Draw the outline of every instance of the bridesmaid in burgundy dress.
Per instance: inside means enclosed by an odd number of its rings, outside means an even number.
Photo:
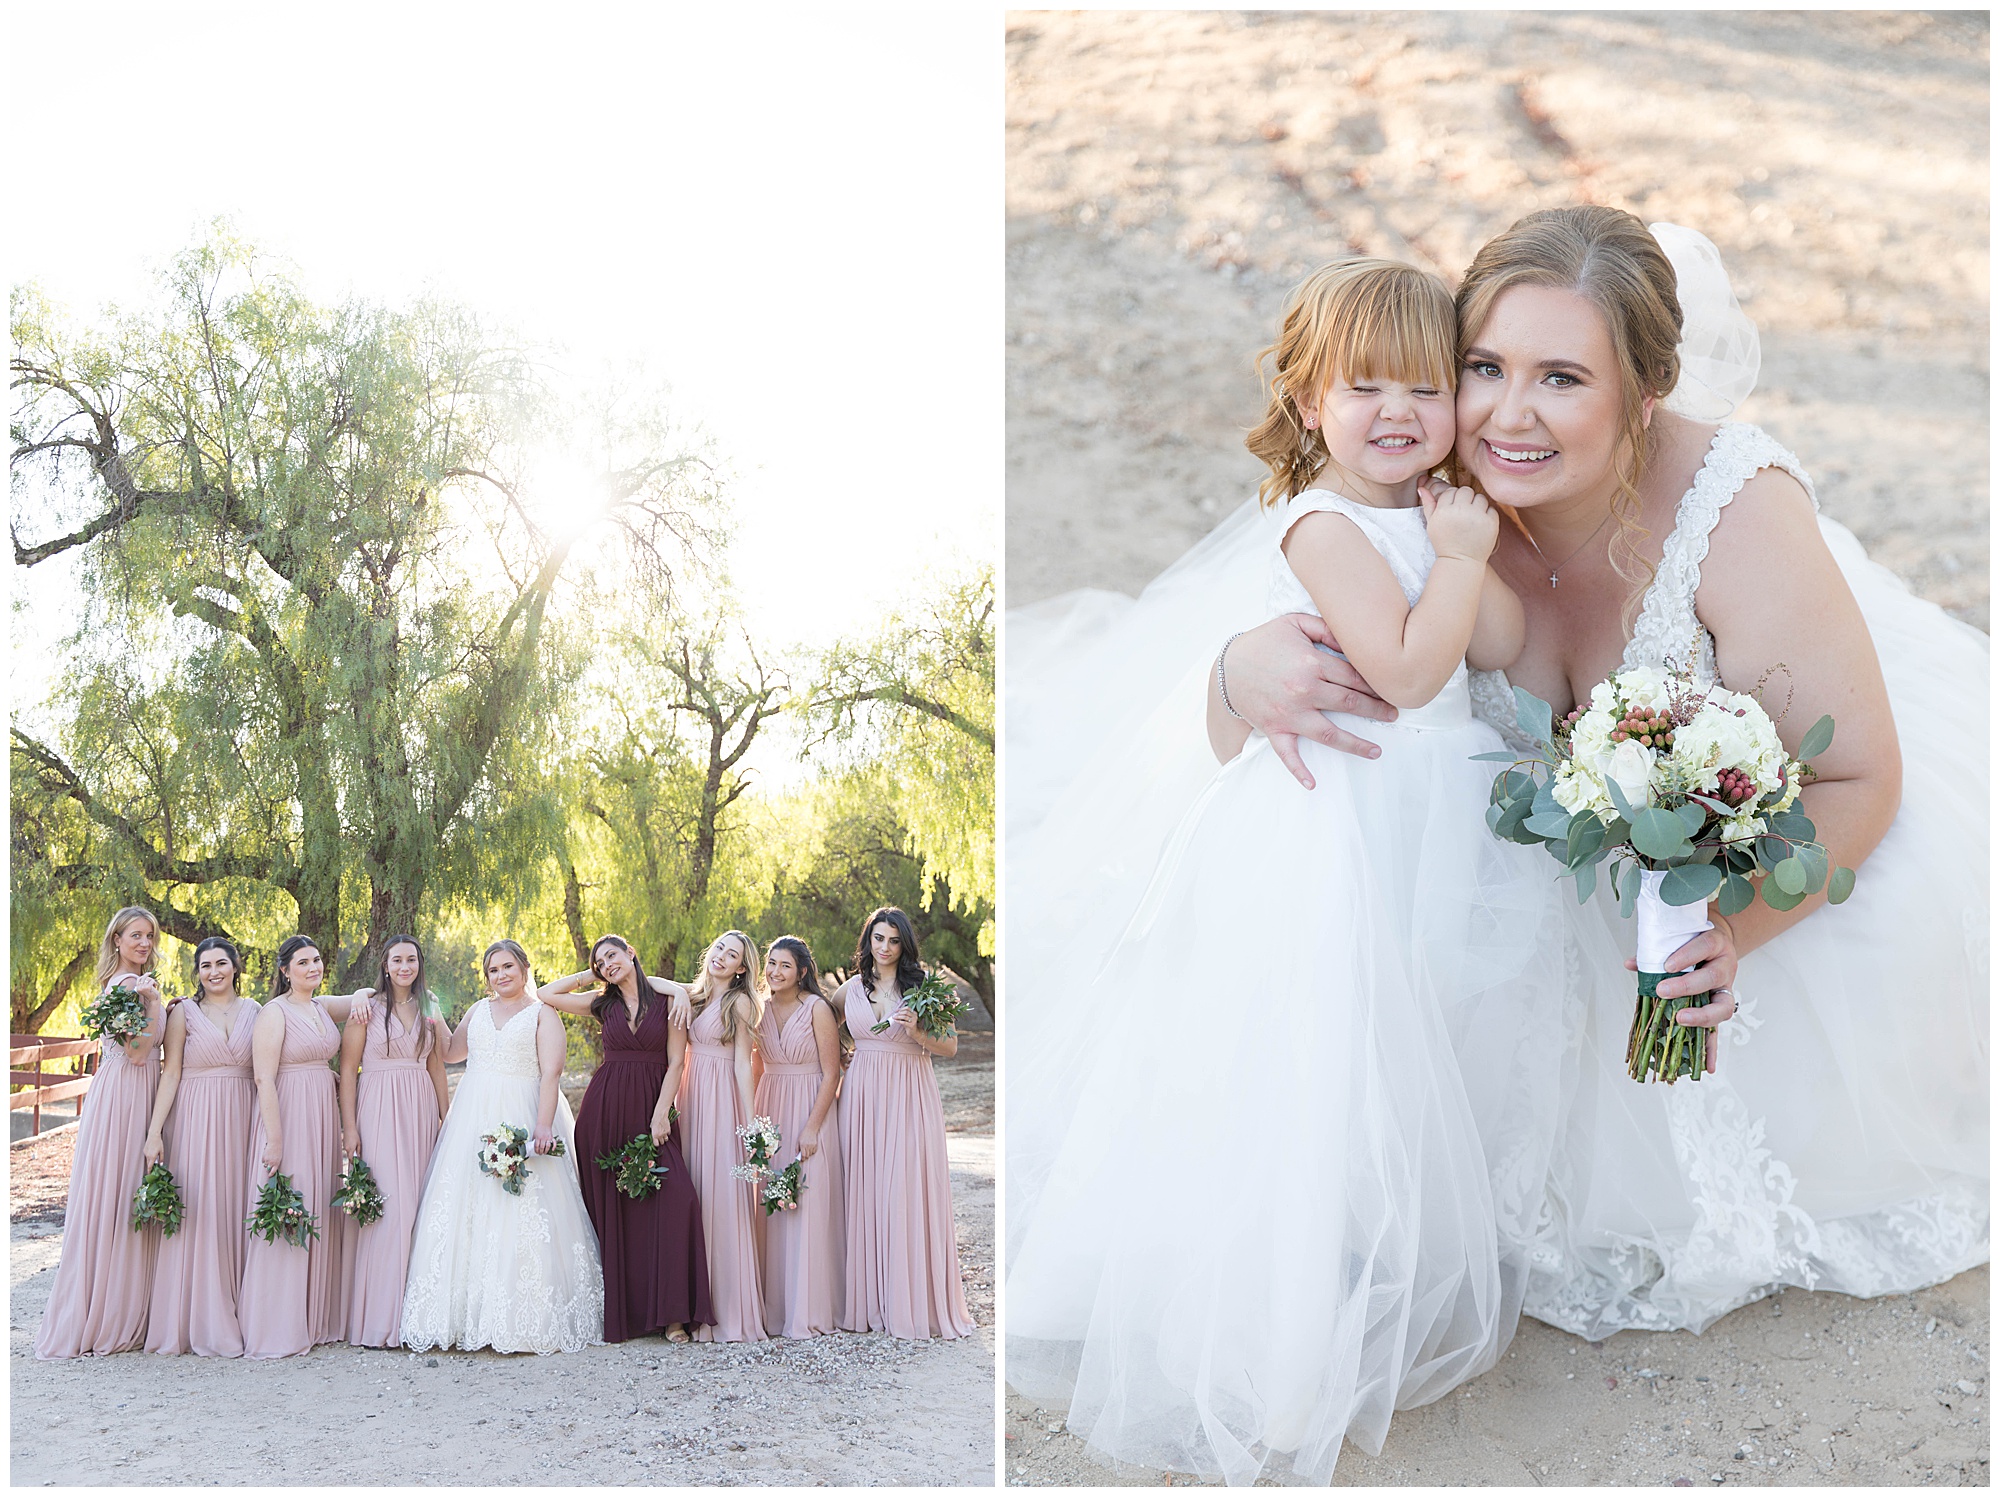
[[[756,1036],[765,1064],[756,1092],[755,1113],[773,1119],[783,1141],[772,1167],[782,1169],[796,1159],[803,1160],[797,1205],[764,1218],[764,1296],[766,1329],[774,1336],[801,1338],[837,1330],[843,1287],[844,1189],[836,1099],[842,1076],[837,1018],[820,993],[819,972],[807,945],[790,935],[778,937],[769,947],[765,969],[767,1005]]]
[[[669,1117],[684,1068],[690,1003],[684,986],[643,972],[636,952],[621,935],[605,935],[592,947],[590,971],[561,978],[539,990],[543,1001],[565,1013],[589,1014],[601,1025],[603,1057],[591,1079],[576,1118],[577,1163],[586,1206],[600,1243],[605,1288],[604,1341],[620,1342],[663,1331],[668,1342],[688,1342],[690,1326],[713,1326],[700,1200],[681,1149],[679,1122]],[[656,1165],[666,1168],[659,1189],[639,1200],[618,1191],[611,1171],[596,1166],[598,1157],[616,1152],[641,1133],[652,1135]],[[595,995],[575,993],[576,986],[594,976],[605,985]]]
[[[341,1047],[339,1025],[362,994],[323,998],[314,996],[325,970],[317,943],[302,935],[288,938],[277,950],[277,989],[259,1014],[253,1033],[252,1055],[259,1105],[246,1161],[246,1217],[273,1172],[285,1172],[313,1216],[320,1235],[303,1247],[251,1235],[246,1245],[238,1309],[246,1357],[256,1359],[298,1354],[345,1335],[345,1263],[352,1235],[350,1219],[330,1204],[337,1185],[342,1141],[334,1071],[327,1065]]]
[[[767,1339],[762,1302],[758,1225],[763,1213],[754,1185],[733,1177],[734,1168],[748,1161],[736,1129],[750,1120],[754,1095],[753,1035],[759,1022],[756,982],[758,956],[753,942],[741,931],[728,931],[717,937],[705,954],[702,971],[688,990],[695,1014],[689,1025],[691,1059],[679,1094],[686,1153],[701,1203],[714,1327],[697,1330],[695,1340],[743,1341]]]
[[[380,1347],[401,1345],[401,1316],[412,1237],[431,1156],[449,1099],[442,1051],[449,1039],[426,983],[423,952],[412,936],[394,934],[385,944],[378,986],[366,1003],[357,1005],[342,1035],[339,1095],[344,1154],[365,1160],[383,1196],[383,1215],[366,1226],[353,1221],[344,1334],[352,1345]]]
[[[173,1004],[168,1016],[162,1072],[144,1152],[146,1165],[165,1160],[180,1192],[185,1212],[178,1232],[162,1240],[153,1279],[146,1350],[160,1354],[237,1357],[244,1353],[238,1306],[249,1206],[244,1165],[249,1155],[257,1099],[252,1069],[252,1034],[260,1005],[239,992],[242,961],[231,941],[209,936],[196,945],[195,960],[199,997]]]
[[[934,1040],[917,1026],[901,995],[922,979],[915,934],[904,911],[887,907],[874,911],[863,925],[854,960],[857,972],[837,997],[857,1049],[844,1084],[840,1116],[846,1183],[846,1272],[842,1330],[885,1331],[903,1340],[967,1336],[974,1328],[963,1294],[951,1201],[944,1117],[931,1059],[956,1054],[956,1034]]]
[[[148,1027],[128,1045],[104,1044],[100,1066],[82,1103],[65,1212],[62,1249],[51,1297],[33,1345],[37,1359],[49,1360],[134,1350],[144,1343],[156,1251],[160,1240],[158,1230],[131,1231],[129,1212],[143,1172],[141,1155],[152,1107],[165,1010],[156,981],[148,974],[160,938],[157,920],[145,909],[127,906],[112,916],[103,939],[95,976],[97,994],[122,982],[140,994],[149,1017]]]

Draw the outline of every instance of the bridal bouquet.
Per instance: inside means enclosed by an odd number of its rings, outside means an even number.
[[[173,1236],[181,1224],[184,1211],[183,1202],[172,1175],[163,1162],[157,1162],[146,1170],[132,1201],[131,1226],[135,1232],[150,1224],[158,1224],[164,1239]]]
[[[363,1158],[357,1154],[349,1158],[342,1170],[340,1187],[331,1198],[331,1203],[348,1213],[362,1227],[381,1219],[387,1203],[378,1182]]]
[[[1505,751],[1476,757],[1512,763],[1495,780],[1486,821],[1495,834],[1525,845],[1544,845],[1575,881],[1579,903],[1595,892],[1598,866],[1609,859],[1609,886],[1623,913],[1638,916],[1638,1001],[1628,1047],[1628,1071],[1634,1080],[1700,1077],[1706,1069],[1708,1030],[1675,1022],[1681,1007],[1705,1005],[1707,998],[1663,999],[1656,994],[1669,954],[1709,926],[1704,907],[1711,897],[1725,917],[1741,911],[1760,895],[1772,909],[1791,910],[1824,886],[1830,903],[1843,902],[1853,888],[1854,870],[1832,864],[1811,820],[1795,807],[1800,789],[1813,775],[1808,762],[1832,743],[1834,720],[1824,716],[1803,736],[1796,759],[1787,755],[1771,718],[1755,697],[1697,683],[1689,671],[1662,672],[1638,666],[1595,686],[1589,703],[1556,723],[1550,705],[1516,687],[1518,726],[1542,751],[1530,760]]]
[[[762,1187],[761,1198],[767,1217],[779,1210],[797,1210],[799,1193],[802,1186],[801,1174],[803,1161],[796,1158],[790,1165],[772,1174]]]
[[[615,1189],[633,1199],[643,1199],[662,1188],[669,1167],[657,1162],[658,1149],[650,1132],[640,1132],[619,1149],[597,1157],[595,1162],[599,1168],[613,1173]]]
[[[903,996],[903,1002],[916,1016],[918,1025],[932,1038],[940,1039],[955,1032],[955,1021],[971,1007],[959,999],[954,985],[936,972],[930,972],[908,993]],[[890,1019],[884,1019],[871,1026],[871,1033],[880,1034],[890,1026]]]
[[[780,1132],[771,1118],[758,1115],[735,1130],[749,1161],[733,1168],[733,1178],[757,1185],[770,1173],[770,1161],[782,1143]]]
[[[146,1028],[149,1021],[142,998],[135,990],[119,984],[82,1006],[81,1025],[86,1038],[99,1039],[122,1046],[137,1038]]]
[[[286,1173],[272,1174],[261,1189],[253,1213],[245,1223],[252,1235],[261,1236],[268,1244],[282,1238],[293,1245],[303,1247],[320,1235],[314,1217]]]
[[[532,1156],[529,1130],[519,1125],[503,1125],[480,1138],[478,1160],[480,1170],[497,1177],[503,1189],[512,1194],[520,1195],[527,1180],[528,1163]],[[547,1157],[561,1157],[566,1154],[566,1145],[560,1137],[555,1137]]]

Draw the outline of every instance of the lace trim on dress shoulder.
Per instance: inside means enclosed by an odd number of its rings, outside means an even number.
[[[1711,535],[1721,512],[1756,472],[1766,467],[1781,467],[1801,483],[1817,511],[1818,501],[1813,484],[1796,456],[1757,426],[1727,422],[1718,427],[1703,462],[1677,508],[1676,519],[1623,658],[1624,669],[1642,665],[1664,670],[1670,660],[1686,662],[1689,648],[1695,649],[1694,669],[1703,680],[1715,679],[1714,641],[1700,625],[1694,602]]]

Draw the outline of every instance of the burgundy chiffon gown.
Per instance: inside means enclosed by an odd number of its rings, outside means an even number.
[[[648,1129],[668,1067],[669,1004],[657,995],[648,1004],[634,1034],[623,1001],[611,1003],[602,1029],[603,1059],[591,1079],[576,1119],[577,1162],[585,1205],[600,1242],[604,1279],[604,1341],[623,1342],[680,1324],[691,1327],[713,1325],[700,1203],[681,1149],[678,1121],[656,1156],[667,1168],[662,1188],[642,1200],[618,1192],[613,1174],[595,1163]]]

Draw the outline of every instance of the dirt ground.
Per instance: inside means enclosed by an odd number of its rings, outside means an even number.
[[[1008,26],[1007,603],[1013,608],[1083,585],[1135,592],[1253,491],[1260,469],[1240,443],[1262,406],[1251,368],[1291,284],[1315,264],[1350,250],[1404,257],[1455,280],[1484,238],[1533,208],[1591,199],[1698,228],[1717,242],[1763,341],[1763,381],[1738,416],[1764,425],[1801,456],[1829,512],[1917,591],[1982,629],[1988,628],[1988,31],[1985,13],[1015,13]],[[1624,1333],[1597,1347],[1528,1320],[1500,1367],[1436,1404],[1397,1416],[1382,1456],[1345,1453],[1335,1484],[1985,1484],[1989,1274],[1983,1268],[1918,1294],[1871,1301],[1794,1290],[1731,1315],[1702,1335]],[[1011,1484],[1161,1484],[1161,1472],[1110,1473],[1061,1430],[1061,1416],[1009,1396],[1005,1443]]]
[[[1531,209],[1593,199],[1697,228],[1716,241],[1763,342],[1763,380],[1738,417],[1763,424],[1801,456],[1829,512],[1920,593],[1984,629],[1988,614],[1988,37],[1985,13],[1540,13],[1144,14],[1015,14],[1008,27],[1007,605],[1014,608],[1081,585],[1136,591],[1253,490],[1261,469],[1240,443],[1262,408],[1251,360],[1272,336],[1285,292],[1311,267],[1350,250],[1406,258],[1455,280],[1484,239]]]
[[[122,1356],[40,1364],[31,1353],[60,1247],[62,1197],[70,1146],[62,1135],[11,1151],[11,1479],[13,1485],[281,1484],[292,1485],[991,1485],[995,1463],[993,1035],[965,1033],[957,1059],[940,1063],[961,1267],[978,1332],[967,1340],[918,1343],[855,1334],[741,1345],[672,1346],[657,1338],[548,1357],[365,1350],[337,1344],[279,1362]]]

